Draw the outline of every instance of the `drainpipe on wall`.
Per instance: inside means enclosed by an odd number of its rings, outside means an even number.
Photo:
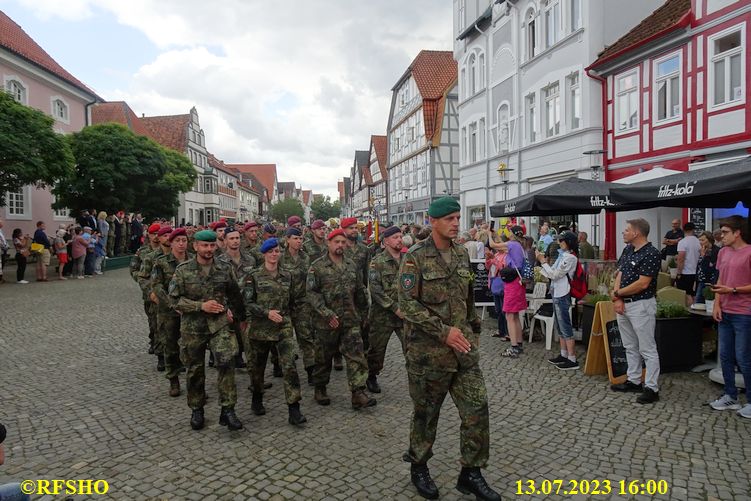
[[[602,135],[602,150],[608,151],[607,137],[608,127],[607,79],[593,72],[591,68],[585,68],[586,75],[601,83],[601,88]],[[604,240],[603,239],[604,259],[616,259],[615,234],[616,217],[615,213],[606,211],[605,220],[605,230],[603,234]],[[607,153],[604,153],[602,159],[605,181],[609,181],[608,162]]]
[[[95,100],[90,102],[85,105],[85,126],[87,126],[91,125],[90,112],[90,106],[91,106],[99,102],[99,101],[100,100],[96,99]]]

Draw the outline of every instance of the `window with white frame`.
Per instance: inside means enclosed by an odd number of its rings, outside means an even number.
[[[464,164],[468,163],[468,145],[467,126],[461,128],[461,142],[462,150],[461,155]]]
[[[24,188],[17,192],[6,192],[6,199],[7,203],[6,212],[9,217],[20,217],[27,216],[28,208],[27,192]]]
[[[744,37],[743,32],[739,26],[735,31],[710,38],[709,47],[711,56],[710,71],[710,80],[712,87],[712,104],[716,106],[743,100],[744,94],[744,75],[745,65],[743,60],[744,44]]]
[[[638,124],[639,110],[638,81],[638,71],[633,71],[616,78],[617,96],[616,102],[618,122],[617,127],[617,131],[635,130]]]
[[[470,55],[468,64],[469,82],[469,96],[473,96],[477,90],[477,69],[476,56],[474,53]]]
[[[469,163],[476,162],[478,157],[478,137],[477,124],[478,123],[474,122],[469,125]]]
[[[575,72],[567,77],[569,101],[568,106],[568,125],[571,130],[578,129],[581,125],[581,91],[579,73]]]
[[[560,0],[548,0],[544,7],[545,34],[546,46],[548,48],[552,46],[560,40],[561,10]]]
[[[11,79],[6,82],[6,90],[13,98],[15,100],[20,103],[25,104],[27,103],[27,93],[26,88],[19,80]]]
[[[53,194],[51,206],[53,213],[53,217],[55,220],[66,219],[69,217],[70,212],[68,208],[62,208],[56,209],[52,207],[56,202],[56,198]]]
[[[656,61],[655,66],[653,71],[655,83],[655,116],[658,121],[672,119],[680,116],[681,112],[680,102],[681,86],[680,56],[675,54]]]
[[[485,72],[486,74],[485,54],[481,53],[478,58],[479,63],[478,66],[478,85],[480,89],[484,88],[485,84]]]
[[[69,120],[69,116],[68,107],[66,103],[61,99],[54,99],[52,102],[52,111],[53,117],[59,120],[66,122]]]
[[[582,27],[581,13],[581,0],[570,0],[569,9],[569,15],[570,31],[572,32],[577,30]]]
[[[486,121],[484,117],[479,120],[479,158],[486,158]]]
[[[533,58],[537,53],[537,37],[536,14],[531,8],[527,13],[526,18],[526,34],[525,38],[526,48],[526,55],[528,60]]]
[[[559,83],[555,82],[543,90],[545,101],[545,137],[551,137],[560,134],[560,92]]]
[[[498,151],[502,153],[509,151],[509,105],[505,103],[498,108]]]
[[[527,139],[528,143],[533,143],[536,141],[537,133],[536,106],[535,94],[531,94],[526,97],[526,110],[527,132]]]
[[[460,93],[463,99],[464,98],[465,98],[469,95],[467,87],[467,80],[466,69],[462,68],[461,72],[461,76]]]

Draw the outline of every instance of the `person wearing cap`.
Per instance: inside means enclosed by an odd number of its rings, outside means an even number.
[[[315,389],[314,398],[319,405],[329,405],[330,401],[326,389],[329,382],[334,353],[338,350],[347,361],[347,374],[349,386],[352,396],[352,407],[356,410],[376,405],[376,401],[365,392],[367,368],[360,331],[361,315],[367,311],[368,305],[367,291],[360,275],[361,271],[352,260],[344,256],[347,239],[342,228],[328,233],[328,251],[326,255],[312,263],[307,275],[307,299],[313,311],[316,345],[316,365],[313,375]]]
[[[292,275],[296,290],[294,295],[296,299],[292,308],[292,323],[299,348],[307,375],[308,384],[312,385],[313,372],[315,365],[315,344],[310,323],[311,313],[309,306],[306,300],[306,285],[307,275],[310,265],[310,258],[302,251],[303,239],[300,229],[294,226],[286,229],[287,246],[283,253],[279,264],[280,268],[288,272]]]
[[[147,231],[147,241],[136,252],[130,261],[130,273],[134,281],[138,282],[139,274],[143,260],[151,253],[155,251],[160,247],[157,234],[161,226],[155,223],[150,226]],[[156,314],[154,304],[142,290],[142,296],[144,304],[144,309],[148,320],[149,330],[149,354],[155,354]]]
[[[259,224],[255,221],[250,221],[243,226],[243,239],[241,245],[242,249],[251,254],[255,259],[257,263],[262,263],[263,258],[258,249],[260,245],[258,236]]]
[[[295,363],[295,339],[293,333],[292,312],[297,301],[300,289],[291,273],[279,266],[281,255],[278,240],[273,237],[265,240],[260,249],[264,256],[264,263],[249,274],[243,287],[245,314],[249,324],[243,330],[250,369],[252,396],[251,410],[258,416],[266,413],[263,403],[264,374],[269,354],[273,347],[277,350],[282,371],[285,396],[288,407],[288,423],[298,426],[307,421],[300,411],[301,390],[300,382]]]
[[[165,375],[170,383],[169,396],[176,397],[181,394],[180,385],[178,376],[182,366],[179,356],[180,318],[170,303],[167,293],[170,282],[178,265],[188,260],[187,247],[188,243],[186,230],[182,228],[172,230],[167,227],[168,231],[160,228],[160,240],[167,234],[167,245],[162,243],[163,254],[155,259],[151,272],[151,299],[157,306],[157,351],[161,352],[165,367]]]
[[[217,384],[221,408],[219,424],[231,430],[241,429],[243,425],[236,416],[234,409],[237,399],[234,371],[234,364],[238,351],[237,339],[230,326],[234,319],[234,312],[241,314],[244,309],[243,299],[236,274],[231,266],[214,258],[217,236],[213,231],[205,230],[196,233],[194,245],[196,256],[178,265],[168,288],[168,297],[173,308],[181,315],[180,330],[180,359],[187,368],[186,380],[188,405],[192,411],[190,424],[195,431],[204,427],[204,406],[206,401],[205,386],[205,351],[209,348],[214,355],[217,371]]]
[[[461,418],[460,444],[462,469],[457,483],[457,490],[483,500],[501,500],[500,495],[488,486],[481,472],[489,459],[489,419],[487,395],[483,374],[479,365],[479,346],[481,326],[474,304],[473,277],[468,254],[465,248],[453,242],[459,231],[460,205],[453,197],[442,197],[430,204],[428,212],[432,232],[427,239],[412,246],[402,259],[398,280],[398,306],[404,316],[404,333],[409,390],[414,408],[411,421],[410,446],[403,459],[411,464],[411,480],[420,495],[429,499],[438,499],[439,492],[430,475],[427,462],[431,456],[441,406],[449,392]]]
[[[225,220],[221,220],[214,223],[213,229],[217,236],[216,246],[215,253],[215,257],[220,256],[224,252],[225,248],[225,243],[224,238],[226,229],[228,226]]]
[[[275,226],[271,223],[267,223],[263,225],[262,230],[262,240],[264,241],[268,239],[269,238],[276,237],[277,230]]]
[[[298,216],[292,215],[294,216],[290,216],[287,220],[287,225],[288,229],[293,227],[299,229],[302,233],[302,219]]]
[[[321,220],[316,220],[310,225],[311,230],[309,239],[305,241],[303,249],[312,262],[323,256],[327,253],[327,248],[325,235],[326,233],[326,228],[325,223]]]
[[[345,249],[345,256],[352,260],[358,268],[364,287],[367,288],[368,284],[369,267],[370,259],[370,249],[358,239],[360,232],[356,218],[344,218],[341,222],[341,226],[347,238],[347,246]],[[370,327],[368,315],[368,308],[366,308],[362,317],[361,329],[360,330],[363,342],[363,346],[367,353],[369,346],[369,333]]]
[[[170,252],[170,244],[169,237],[172,231],[172,227],[166,226],[160,226],[156,233],[159,246],[151,252],[147,253],[143,259],[137,276],[137,280],[145,298],[150,302],[154,325],[154,352],[157,356],[157,371],[161,372],[165,371],[165,363],[162,348],[159,342],[158,325],[158,308],[155,296],[152,291],[151,274],[154,263],[160,257]],[[149,236],[151,233],[152,225],[149,229]]]
[[[226,227],[224,233],[225,251],[216,257],[216,259],[224,262],[233,268],[238,279],[238,284],[242,288],[246,278],[253,269],[257,267],[258,263],[254,257],[241,249],[240,231],[238,227],[231,225]],[[232,326],[238,340],[239,350],[235,364],[236,368],[246,368],[246,363],[242,360],[244,349],[240,327],[240,323],[243,319],[237,314]]]
[[[398,302],[397,278],[401,259],[402,235],[399,227],[394,225],[387,228],[380,235],[384,251],[380,253],[370,262],[368,286],[372,302],[369,313],[371,329],[370,334],[370,345],[367,352],[368,369],[369,375],[365,385],[371,393],[381,393],[381,388],[376,378],[383,368],[388,342],[395,331],[403,347],[403,331],[402,314],[399,309]]]
[[[578,238],[572,231],[564,231],[558,235],[560,249],[552,266],[548,264],[548,259],[543,252],[536,252],[536,258],[541,264],[541,274],[550,280],[550,292],[553,303],[553,312],[554,324],[558,332],[560,343],[560,355],[547,360],[561,370],[576,370],[580,368],[576,358],[575,343],[570,313],[571,303],[570,285],[569,281],[573,279],[576,271],[578,260]]]

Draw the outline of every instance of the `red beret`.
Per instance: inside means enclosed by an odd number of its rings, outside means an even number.
[[[161,237],[162,236],[170,233],[174,230],[172,228],[168,226],[163,226],[165,227],[162,227],[158,230],[157,235]]]
[[[290,226],[297,224],[302,222],[301,218],[297,216],[290,216],[287,221],[287,224]]]
[[[322,220],[318,219],[320,220],[315,220],[311,225],[311,229],[315,230],[316,229],[322,228],[326,225],[325,224]]]
[[[187,234],[186,229],[181,227],[182,228],[177,228],[172,231],[169,237],[169,241],[172,242],[175,238],[179,236],[183,236],[187,237]]]
[[[217,221],[219,222],[214,223],[213,229],[216,230],[220,228],[224,228],[227,227],[227,223],[223,220]]]
[[[353,225],[357,223],[357,219],[352,217],[347,217],[349,218],[344,218],[341,220],[340,227],[342,228],[346,228]]]
[[[158,232],[161,227],[162,226],[158,223],[154,223],[149,226],[148,231],[149,234],[155,233],[159,233]]]
[[[247,223],[246,223],[243,228],[243,231],[247,231],[253,228],[258,228],[259,226],[259,224],[255,221],[251,221]]]
[[[340,228],[332,231],[328,234],[327,239],[327,240],[331,240],[337,236],[346,236],[342,228]]]

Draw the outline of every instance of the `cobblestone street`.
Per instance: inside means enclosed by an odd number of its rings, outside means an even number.
[[[289,426],[280,378],[266,394],[267,415],[259,417],[251,414],[247,372],[236,371],[239,399],[236,412],[246,428],[236,433],[219,426],[215,371],[207,368],[207,427],[198,433],[191,430],[185,396],[168,398],[168,381],[155,370],[156,358],[147,354],[147,328],[139,291],[125,270],[115,270],[93,280],[1,285],[2,323],[0,330],[0,419],[8,429],[5,466],[0,467],[0,483],[30,479],[105,479],[109,484],[107,499],[217,500],[221,499],[419,499],[409,480],[409,466],[400,459],[406,448],[411,407],[402,355],[395,339],[390,345],[377,407],[358,412],[351,410],[344,372],[334,372],[329,390],[333,402],[328,408],[314,405],[312,388],[304,384],[302,410],[309,421],[302,430]],[[485,477],[506,498],[544,499],[540,496],[517,496],[517,481],[568,480],[611,480],[614,492],[591,499],[626,499],[615,492],[618,481],[665,479],[670,491],[663,499],[689,500],[751,500],[751,423],[732,412],[715,412],[703,404],[719,395],[722,389],[708,380],[707,374],[680,373],[661,376],[660,402],[648,407],[634,403],[635,395],[611,393],[606,376],[590,377],[579,371],[564,373],[544,362],[550,355],[539,341],[525,347],[526,354],[516,360],[499,357],[506,344],[484,335],[482,365],[488,387],[491,419],[491,461]],[[447,398],[430,469],[444,499],[472,499],[457,492],[459,419],[453,404]],[[494,322],[486,319],[488,332]]]

